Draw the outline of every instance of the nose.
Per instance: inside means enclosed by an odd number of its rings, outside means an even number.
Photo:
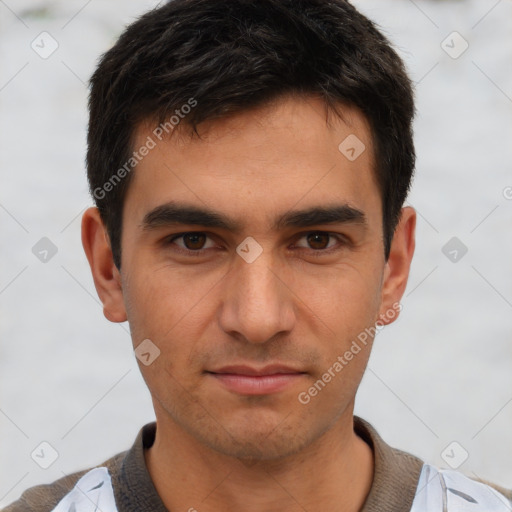
[[[296,319],[293,299],[294,294],[287,284],[283,269],[274,263],[271,256],[264,251],[255,261],[249,263],[237,255],[232,267],[223,282],[223,299],[219,315],[220,326],[227,333],[234,337],[247,343],[260,344],[267,342],[277,336],[289,333],[293,328]]]

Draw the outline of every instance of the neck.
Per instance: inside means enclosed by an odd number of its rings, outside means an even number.
[[[243,461],[219,453],[202,444],[173,422],[157,421],[156,437],[153,446],[145,452],[146,464],[152,480],[159,495],[168,510],[178,510],[204,512],[216,512],[233,510],[279,512],[339,510],[345,512],[357,512],[361,509],[370,490],[373,479],[374,463],[372,450],[353,430],[352,410],[347,410],[334,426],[321,437],[301,452],[282,459],[269,461]]]

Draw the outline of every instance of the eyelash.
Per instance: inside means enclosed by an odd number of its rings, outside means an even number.
[[[326,249],[308,249],[314,257],[320,257],[341,250],[342,248],[350,243],[347,238],[340,234],[323,231],[310,231],[301,234],[299,240],[309,235],[315,234],[328,235],[332,238],[334,238],[338,241],[339,245]],[[167,246],[172,244],[176,240],[182,238],[186,235],[197,234],[206,235],[209,239],[208,233],[199,231],[189,231],[173,235],[165,239],[165,245]],[[193,250],[181,248],[183,247],[176,246],[174,250],[188,256],[203,256],[205,252],[212,248],[205,249]],[[307,248],[301,248],[298,250],[308,250]]]

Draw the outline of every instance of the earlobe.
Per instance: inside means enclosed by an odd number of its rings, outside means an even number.
[[[118,270],[114,263],[109,241],[106,231],[97,208],[91,207],[86,210],[82,217],[82,244],[90,266],[96,290],[103,305],[103,311],[106,318],[112,322],[122,322],[127,320],[126,310],[125,308],[120,275]]]
[[[415,248],[416,211],[411,207],[403,207],[401,213],[401,218],[394,234],[391,246],[389,258],[385,265],[382,289],[381,306],[379,313],[379,321],[383,326],[391,323],[398,317],[399,305],[401,299],[405,291],[409,275],[410,268]]]

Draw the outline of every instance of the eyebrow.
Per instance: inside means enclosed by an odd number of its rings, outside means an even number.
[[[189,204],[180,203],[171,201],[156,207],[145,215],[140,226],[144,232],[175,225],[194,225],[222,229],[234,232],[242,232],[243,224],[230,218],[223,213]],[[366,227],[368,223],[364,212],[347,204],[336,204],[332,205],[312,207],[302,210],[288,211],[276,218],[272,227],[276,231],[291,227],[300,228],[326,224],[358,224]]]

